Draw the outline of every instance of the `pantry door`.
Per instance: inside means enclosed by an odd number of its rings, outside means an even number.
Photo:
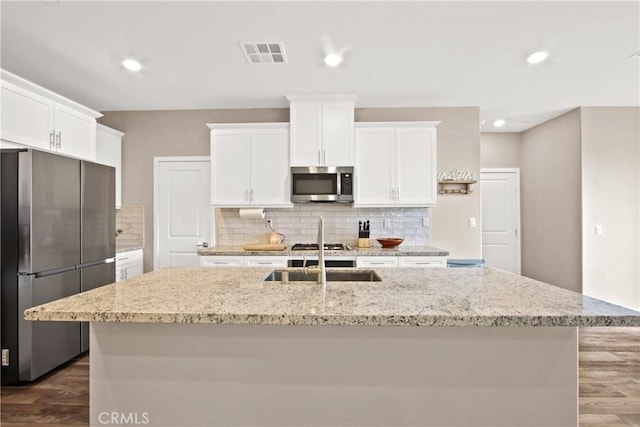
[[[482,220],[482,255],[486,265],[519,274],[521,270],[520,225],[520,198],[519,169],[481,169]]]
[[[213,212],[210,202],[210,157],[155,157],[154,165],[154,271],[169,266],[200,266],[197,250],[204,246],[212,244],[212,234]]]

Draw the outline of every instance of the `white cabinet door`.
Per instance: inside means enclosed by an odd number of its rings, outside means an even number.
[[[324,166],[354,166],[354,107],[353,103],[342,103],[340,104],[323,104],[322,109],[322,149],[321,158]]]
[[[322,130],[322,105],[318,103],[291,103],[290,114],[291,145],[290,149],[291,157],[291,166],[303,166],[322,165],[322,154],[321,150]]]
[[[244,256],[244,267],[267,268],[283,268],[287,267],[289,257],[273,256]]]
[[[398,256],[358,256],[357,259],[356,264],[358,268],[397,268],[398,264]]]
[[[244,256],[201,256],[201,267],[242,267],[244,263]]]
[[[345,96],[295,96],[287,98],[291,101],[290,108],[291,144],[290,151],[291,155],[290,166],[352,166],[355,160],[354,135],[354,109],[355,97]]]
[[[123,133],[105,126],[98,124],[96,130],[96,162],[110,166],[115,168],[115,200],[116,210],[121,207],[122,190],[121,177],[121,145]]]
[[[212,176],[211,187],[211,203],[218,206],[245,206],[250,205],[250,142],[251,134],[247,129],[232,129],[218,130],[214,129],[211,133],[211,172]]]
[[[447,268],[447,257],[443,256],[399,256],[398,259],[398,266],[401,268]]]
[[[56,104],[54,114],[56,151],[66,155],[91,160],[95,160],[96,119],[62,105]]]
[[[355,205],[381,206],[394,204],[395,172],[395,134],[393,128],[365,128],[356,130],[356,148],[357,156],[355,177],[357,181],[357,187]]]
[[[250,198],[253,205],[262,206],[291,206],[290,195],[289,142],[289,133],[287,128],[281,129],[256,129],[251,132],[251,159],[252,169]]]
[[[54,149],[53,142],[53,132],[54,102],[7,82],[2,82],[1,98],[1,108],[0,139],[30,146],[36,148],[47,150]]]
[[[402,128],[396,130],[396,169],[397,173],[396,198],[397,204],[407,206],[415,205],[420,206],[436,204],[435,130],[436,129]]]
[[[435,126],[437,122],[365,122],[356,124],[356,177],[358,190],[355,202],[356,206],[428,206],[436,204],[436,135]]]

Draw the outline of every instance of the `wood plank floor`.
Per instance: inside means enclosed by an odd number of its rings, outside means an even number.
[[[579,366],[580,384],[579,398],[581,427],[640,427],[640,328],[582,328],[580,332],[580,362]],[[0,425],[14,427],[63,427],[88,426],[89,414],[89,392],[88,388],[89,356],[82,356],[38,381],[26,386],[1,388]]]

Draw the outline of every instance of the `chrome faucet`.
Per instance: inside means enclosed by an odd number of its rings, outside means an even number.
[[[318,235],[317,239],[318,249],[318,265],[309,267],[306,266],[306,257],[304,260],[303,266],[305,273],[310,272],[317,273],[317,283],[323,285],[323,287],[326,287],[326,270],[324,258],[324,226],[323,217],[320,215],[318,223]]]
[[[318,223],[318,235],[317,242],[319,247],[318,258],[318,267],[319,265],[318,278],[317,283],[326,286],[326,270],[324,256],[324,224],[323,217],[320,215]]]

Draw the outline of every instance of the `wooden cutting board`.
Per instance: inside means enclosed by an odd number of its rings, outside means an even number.
[[[254,244],[250,245],[246,245],[242,247],[246,251],[283,251],[286,249],[286,245],[276,244]]]

